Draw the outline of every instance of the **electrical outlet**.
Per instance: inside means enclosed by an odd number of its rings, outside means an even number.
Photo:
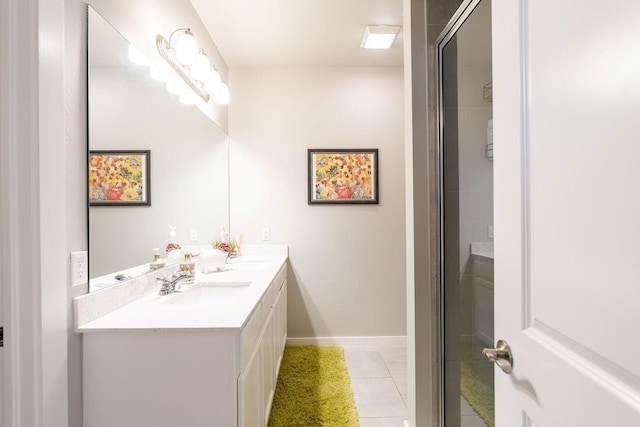
[[[270,239],[270,229],[268,228],[263,228],[262,233],[262,240],[265,241],[269,241]]]
[[[198,233],[197,229],[192,229],[194,228],[190,229],[190,241],[195,242],[199,241],[198,240]]]
[[[71,286],[76,286],[86,284],[88,281],[88,258],[87,251],[81,251],[77,252],[72,252],[70,258],[70,262]]]
[[[492,225],[487,227],[487,234],[489,239],[493,239],[494,237],[494,226]]]

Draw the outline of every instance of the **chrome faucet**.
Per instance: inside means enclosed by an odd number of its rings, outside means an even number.
[[[161,282],[161,287],[157,295],[167,295],[176,292],[180,292],[180,282],[193,279],[192,275],[181,271],[180,275],[176,274],[172,275],[168,280],[166,277],[156,278],[157,281]]]

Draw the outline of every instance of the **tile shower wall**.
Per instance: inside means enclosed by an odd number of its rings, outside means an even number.
[[[491,65],[491,39],[485,23],[490,21],[490,2],[484,1],[474,10],[474,19],[464,23],[464,30],[457,33],[458,62],[457,66],[458,128],[459,217],[460,228],[459,232],[460,298],[460,313],[460,334],[469,336],[472,332],[472,264],[470,256],[471,242],[489,242],[488,226],[493,225],[493,162],[486,157],[487,134],[487,123],[492,117],[492,103],[483,98],[483,87],[492,80]]]

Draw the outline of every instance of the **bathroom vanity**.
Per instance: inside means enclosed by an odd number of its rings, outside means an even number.
[[[287,256],[286,247],[278,254],[256,254],[239,257],[233,261],[228,271],[206,274],[198,273],[194,284],[182,285],[180,292],[159,297],[158,286],[152,278],[146,283],[124,283],[75,299],[75,308],[78,332],[83,334],[83,398],[85,427],[121,427],[136,426],[173,427],[181,425],[192,427],[264,427],[267,423],[287,334]],[[118,306],[113,300],[130,298],[131,291],[141,295],[134,300],[112,310],[104,310],[102,306]],[[169,267],[156,274],[171,274],[174,268]]]
[[[494,336],[494,308],[494,248],[492,242],[471,242],[472,280],[473,302],[472,312],[473,316],[472,334],[486,347],[491,347],[495,341]]]

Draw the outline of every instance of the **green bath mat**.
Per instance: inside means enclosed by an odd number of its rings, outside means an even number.
[[[487,361],[481,354],[482,346],[479,342],[473,342],[470,340],[461,340],[461,363],[460,367],[461,385],[461,393],[475,412],[479,415],[488,427],[494,427],[495,423],[494,404],[494,364]]]
[[[287,346],[284,353],[273,401],[268,427],[313,427],[317,426],[342,427],[359,427],[358,419],[342,347]]]

